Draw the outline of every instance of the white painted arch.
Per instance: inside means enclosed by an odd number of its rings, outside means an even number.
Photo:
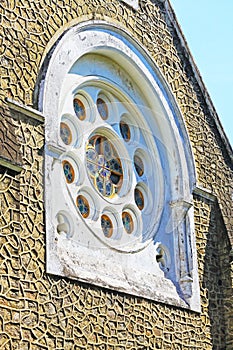
[[[46,123],[45,131],[46,143],[45,163],[46,227],[48,248],[47,271],[56,274],[69,276],[73,278],[161,301],[198,310],[200,305],[199,301],[198,284],[192,205],[192,193],[196,180],[195,167],[191,147],[183,118],[166,81],[158,68],[142,46],[125,31],[101,21],[93,21],[77,25],[68,30],[61,38],[52,52],[39,92],[39,108],[45,117]],[[118,95],[130,96],[129,103],[135,103],[138,112],[144,116],[145,126],[149,125],[159,158],[163,177],[158,181],[158,185],[164,187],[160,204],[160,219],[155,231],[146,238],[145,242],[136,243],[142,247],[136,249],[137,254],[118,252],[111,248],[103,254],[102,242],[95,242],[94,257],[98,261],[97,272],[92,272],[89,262],[94,250],[87,248],[87,241],[83,238],[87,230],[78,218],[72,219],[71,229],[82,232],[81,238],[74,242],[57,233],[57,213],[69,211],[68,217],[76,215],[67,209],[72,205],[63,188],[58,194],[57,188],[61,187],[59,177],[61,175],[57,161],[64,151],[59,135],[60,118],[66,95],[78,86],[84,86],[90,83],[108,86]],[[101,261],[107,257],[116,266],[114,277],[110,273],[109,266]],[[165,252],[163,263],[154,258],[159,250]],[[163,269],[166,260],[171,265],[168,272]],[[145,282],[145,267],[146,265],[147,282]],[[118,66],[119,70],[112,71]],[[98,62],[98,67],[93,63]]]

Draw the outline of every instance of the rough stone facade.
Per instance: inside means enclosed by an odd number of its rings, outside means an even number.
[[[134,10],[122,1],[82,0],[67,1],[49,0],[21,0],[9,1],[5,0],[0,3],[1,13],[1,127],[0,156],[2,160],[0,188],[1,203],[0,216],[0,334],[0,349],[48,349],[229,349],[233,349],[232,308],[232,289],[233,271],[230,264],[232,236],[232,156],[217,124],[218,119],[201,84],[187,50],[175,29],[168,1],[144,0],[139,1],[139,10]],[[48,54],[63,32],[73,25],[90,19],[100,19],[119,25],[129,31],[147,50],[165,77],[182,112],[190,138],[196,164],[198,185],[207,191],[195,191],[195,224],[202,308],[201,314],[79,283],[71,280],[48,275],[45,271],[45,238],[43,192],[43,160],[44,128],[43,123],[27,118],[21,118],[20,113],[13,113],[5,99],[11,98],[27,106],[37,108],[36,97],[41,68],[47,61]],[[21,171],[15,169],[12,164],[21,165]]]

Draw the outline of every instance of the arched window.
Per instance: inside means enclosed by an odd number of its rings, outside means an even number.
[[[100,22],[72,27],[61,39],[53,50],[41,86],[39,98],[40,107],[46,119],[45,186],[47,250],[47,272],[60,275],[179,306],[199,310],[199,293],[193,221],[192,190],[195,183],[195,173],[191,149],[182,117],[164,79],[153,62],[141,47],[125,32]]]

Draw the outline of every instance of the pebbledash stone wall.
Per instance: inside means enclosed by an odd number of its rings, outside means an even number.
[[[0,179],[0,328],[0,349],[38,350],[43,349],[115,349],[119,350],[134,349],[233,349],[232,290],[233,272],[230,265],[232,234],[232,157],[217,124],[218,118],[209,102],[207,93],[202,88],[188,52],[174,28],[175,21],[167,1],[139,0],[139,9],[135,10],[124,2],[113,0],[29,0],[4,1],[0,2],[1,16],[1,60]],[[43,188],[43,161],[44,127],[43,122],[22,115],[20,111],[12,110],[12,105],[5,101],[12,99],[30,107],[37,108],[35,96],[41,69],[47,54],[63,32],[73,25],[90,19],[101,19],[123,27],[137,39],[152,57],[165,77],[182,112],[190,138],[196,164],[198,187],[194,195],[195,223],[202,310],[198,313],[107,290],[67,279],[48,275],[45,271],[45,238]]]

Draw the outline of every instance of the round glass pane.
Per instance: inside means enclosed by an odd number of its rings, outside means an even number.
[[[139,176],[142,176],[144,173],[144,165],[142,159],[137,155],[135,155],[134,158],[134,164],[136,171]]]
[[[131,136],[130,128],[128,124],[123,121],[121,121],[120,124],[120,131],[123,138],[127,143],[130,140]]]
[[[85,218],[87,218],[89,215],[90,211],[90,207],[87,199],[82,195],[78,195],[76,200],[76,204],[79,210],[81,215]]]
[[[111,219],[106,215],[104,213],[101,217],[101,225],[103,232],[106,238],[107,236],[108,238],[112,236],[113,232],[113,227]]]
[[[132,233],[134,229],[134,225],[132,217],[128,212],[123,212],[122,215],[122,220],[125,231],[129,234],[131,234]]]
[[[73,167],[69,161],[65,160],[62,162],[63,170],[66,180],[66,182],[70,184],[70,182],[71,184],[74,180],[75,175]]]
[[[64,144],[68,145],[71,144],[72,140],[72,133],[70,127],[65,122],[61,122],[60,125],[60,136]]]
[[[86,117],[86,111],[85,107],[83,103],[79,98],[75,98],[73,102],[74,110],[76,115],[80,120],[84,120]]]
[[[120,188],[122,183],[123,175],[122,165],[118,155],[115,149],[108,139],[103,136],[97,135],[90,138],[86,150],[86,160],[87,170],[90,178],[94,186],[98,192],[102,195],[106,197],[110,197],[114,195],[118,192]]]
[[[135,202],[137,206],[140,209],[138,210],[143,210],[144,206],[144,197],[142,192],[141,192],[137,187],[134,192],[134,194]]]
[[[97,108],[100,115],[103,120],[106,120],[108,117],[108,108],[106,103],[102,98],[98,98],[96,104],[97,104]]]

